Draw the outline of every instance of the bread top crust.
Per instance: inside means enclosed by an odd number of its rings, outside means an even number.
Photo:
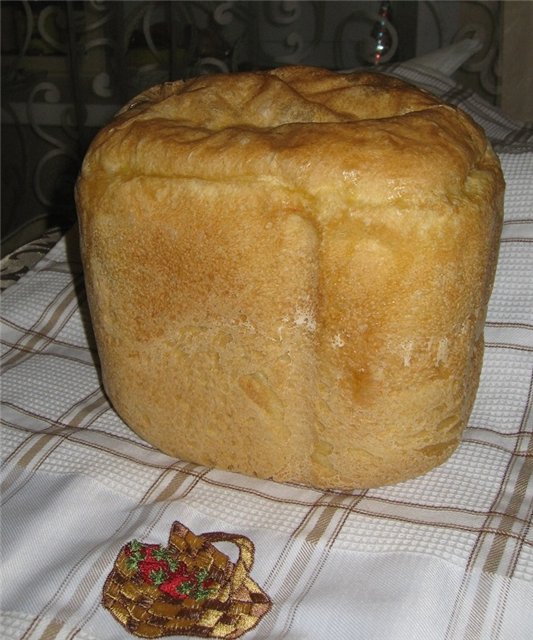
[[[313,198],[342,189],[342,199],[366,204],[390,202],[408,197],[410,203],[459,195],[470,172],[487,155],[494,157],[483,131],[460,109],[443,103],[433,96],[398,79],[375,73],[337,73],[315,67],[285,67],[269,71],[208,76],[163,84],[142,93],[122,109],[114,120],[99,133],[85,159],[81,178],[93,171],[104,172],[111,179],[145,176],[210,180],[270,181],[285,188],[301,190]]]

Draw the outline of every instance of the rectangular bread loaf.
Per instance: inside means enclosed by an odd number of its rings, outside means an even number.
[[[379,74],[340,74],[308,67],[286,67],[274,71],[213,76],[157,86],[134,100],[93,140],[76,187],[87,290],[106,392],[120,416],[142,437],[163,451],[181,459],[271,479],[339,489],[371,487],[409,479],[445,461],[458,446],[474,402],[482,364],[484,320],[494,276],[502,218],[503,182],[500,165],[482,130],[460,110],[398,80]]]

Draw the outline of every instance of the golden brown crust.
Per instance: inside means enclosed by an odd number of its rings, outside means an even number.
[[[484,319],[494,275],[502,216],[503,181],[499,164],[481,129],[461,111],[400,81],[379,74],[338,74],[315,68],[288,67],[268,72],[206,77],[158,86],[135,99],[93,142],[76,188],[88,294],[106,389],[117,411],[134,430],[161,449],[181,458],[265,477],[333,488],[369,487],[411,478],[444,461],[457,446],[475,397],[482,360]]]

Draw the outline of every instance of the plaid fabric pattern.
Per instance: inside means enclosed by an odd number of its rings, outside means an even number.
[[[270,597],[273,608],[246,638],[424,640],[525,640],[533,637],[533,415],[533,130],[509,121],[488,104],[433,72],[393,66],[389,71],[440,94],[462,106],[485,127],[498,150],[507,182],[506,211],[497,276],[486,325],[486,352],[478,397],[462,445],[447,463],[420,478],[391,487],[349,493],[327,492],[259,480],[175,460],[153,449],[129,430],[113,411],[104,395],[84,291],[75,227],[19,281],[2,294],[1,537],[2,573],[0,638],[24,640],[117,640],[131,637],[101,605],[102,587],[120,549],[131,539],[160,544],[166,540],[172,522],[178,520],[198,534],[215,530],[241,534],[252,540],[256,548],[252,577]]]

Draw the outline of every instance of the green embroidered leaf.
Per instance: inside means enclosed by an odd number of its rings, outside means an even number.
[[[216,589],[212,588],[204,588],[203,586],[199,586],[196,590],[194,596],[195,600],[201,601],[211,597],[212,596],[216,593]]]
[[[168,560],[169,553],[168,552],[165,548],[160,545],[159,547],[152,552],[152,556],[155,558],[159,560]]]
[[[165,582],[167,578],[167,574],[164,570],[160,568],[160,569],[153,571],[150,572],[150,577],[154,585],[158,586],[164,582]]]
[[[133,540],[127,545],[126,550],[127,557],[126,561],[126,565],[129,570],[138,570],[139,561],[140,563],[144,558],[143,545],[136,540]]]
[[[175,572],[177,569],[178,565],[177,561],[173,558],[171,557],[167,557],[169,558],[166,558],[167,563],[171,572]]]
[[[194,584],[192,582],[188,581],[184,582],[179,586],[178,591],[183,594],[189,595],[193,589],[194,588]]]
[[[142,545],[138,540],[134,539],[129,543],[129,547],[130,551],[134,552],[138,552],[142,549]]]
[[[208,575],[208,570],[205,568],[199,570],[196,574],[196,579],[199,584],[200,584],[205,580]]]

